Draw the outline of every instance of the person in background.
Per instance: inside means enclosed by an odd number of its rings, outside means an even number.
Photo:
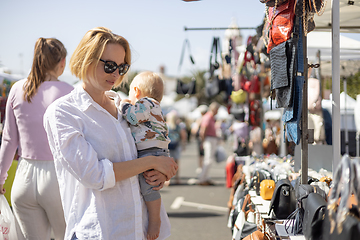
[[[217,113],[220,106],[218,102],[212,102],[209,106],[207,113],[203,116],[200,127],[200,137],[203,142],[204,152],[204,160],[201,173],[199,174],[198,181],[199,185],[204,186],[215,185],[210,179],[208,175],[211,165],[215,160],[215,155],[217,147],[219,140],[216,134],[216,130],[215,123],[216,123],[215,116]]]
[[[198,162],[198,168],[196,169],[196,173],[199,174],[201,172],[204,156],[203,142],[200,137],[200,127],[202,119],[202,118],[204,115],[208,110],[208,106],[206,105],[200,105],[197,109],[200,113],[201,115],[193,124],[191,132],[192,135],[195,136],[197,143],[199,155]]]
[[[235,153],[239,156],[245,156],[249,155],[248,147],[249,135],[249,125],[245,120],[245,112],[241,112],[243,113],[238,113],[234,114],[235,121],[233,123],[230,127],[229,129],[232,134],[233,134],[234,138],[234,142],[233,149]]]
[[[169,112],[166,116],[166,122],[168,126],[169,131],[168,135],[171,141],[169,144],[170,156],[174,158],[175,162],[179,165],[179,160],[181,156],[182,151],[185,149],[187,141],[187,135],[186,130],[179,117],[177,112],[174,110]],[[175,183],[176,185],[180,184],[179,170],[178,170],[174,178],[175,178]]]
[[[139,74],[134,78],[130,86],[129,95],[129,99],[121,99],[120,110],[124,119],[130,124],[130,128],[135,141],[138,153],[138,157],[153,156],[169,156],[168,145],[170,141],[168,137],[168,131],[167,126],[162,114],[160,103],[163,97],[164,87],[163,80],[157,74],[147,71]],[[159,236],[161,221],[160,217],[161,201],[161,197],[159,191],[155,191],[151,185],[146,182],[143,174],[139,174],[140,189],[145,201],[149,215],[149,224],[147,236],[147,240],[154,240]]]
[[[139,188],[138,174],[143,173],[149,184],[155,186],[157,190],[161,189],[164,182],[174,176],[177,170],[177,165],[172,158],[164,156],[149,156],[138,158],[135,143],[131,133],[129,125],[118,110],[121,98],[119,94],[110,90],[122,83],[130,66],[131,60],[131,53],[128,41],[123,37],[113,33],[110,29],[103,27],[98,27],[88,31],[80,42],[73,54],[70,61],[70,69],[73,74],[82,81],[71,93],[59,99],[49,106],[44,116],[44,124],[54,158],[66,223],[65,240],[85,239],[124,240],[132,239],[142,240],[147,238],[148,212]],[[166,239],[170,234],[170,223],[163,204],[161,208],[161,225],[158,239]]]
[[[255,126],[250,130],[249,137],[249,145],[250,155],[257,157],[261,156],[263,154],[262,143],[261,129],[259,126]]]
[[[16,150],[18,150],[19,160],[11,192],[11,201],[17,227],[18,239],[50,239],[51,228],[56,239],[64,239],[65,231],[65,223],[53,158],[42,122],[45,111],[52,102],[72,91],[73,87],[67,83],[58,80],[65,68],[67,51],[62,43],[54,38],[39,38],[35,45],[33,62],[29,76],[25,79],[17,81],[11,88],[6,106],[6,110],[0,155],[0,194],[6,193],[3,185],[7,177],[7,173],[12,163]]]

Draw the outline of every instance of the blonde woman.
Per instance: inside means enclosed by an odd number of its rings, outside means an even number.
[[[6,107],[5,121],[0,152],[0,193],[4,194],[6,190],[2,188],[9,169],[18,148],[19,161],[11,193],[12,205],[18,229],[18,239],[50,239],[51,228],[57,240],[64,239],[65,229],[65,223],[53,158],[43,124],[43,115],[50,104],[57,99],[71,92],[72,86],[64,82],[59,81],[58,77],[63,73],[65,67],[67,51],[59,40],[52,38],[39,38],[35,45],[33,62],[30,74],[26,79],[16,82],[12,87],[9,94]]]
[[[131,53],[129,44],[125,38],[116,34],[104,27],[98,27],[88,31],[80,42],[73,54],[70,61],[70,68],[72,73],[83,82],[69,94],[53,103],[46,112],[44,118],[44,125],[47,132],[51,149],[54,157],[66,223],[65,240],[82,239],[125,240],[129,239],[140,240],[146,239],[148,219],[147,210],[139,189],[138,174],[154,168],[145,174],[148,183],[154,186],[162,186],[164,182],[174,176],[178,167],[172,158],[163,156],[149,156],[138,158],[135,144],[128,124],[119,111],[120,99],[118,94],[109,90],[121,84],[131,64]],[[158,239],[166,239],[170,234],[170,224],[163,204],[161,210],[161,226]]]

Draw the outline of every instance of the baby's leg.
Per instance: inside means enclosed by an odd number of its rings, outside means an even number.
[[[151,201],[147,201],[145,202],[147,207],[149,218],[148,229],[147,236],[147,240],[154,240],[158,238],[160,231],[161,222],[160,215],[161,202],[161,198],[158,198],[158,199]]]

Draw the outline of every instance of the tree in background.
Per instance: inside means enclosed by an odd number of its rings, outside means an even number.
[[[347,94],[354,99],[356,99],[356,97],[359,93],[360,95],[360,71],[355,74],[347,77],[342,77],[340,81],[340,92],[343,92],[344,90],[344,79],[346,79],[347,83]],[[330,78],[326,78],[328,79],[324,79],[324,83],[325,89],[333,90],[332,89],[332,79]]]

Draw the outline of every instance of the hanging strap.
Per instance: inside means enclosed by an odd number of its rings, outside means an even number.
[[[188,40],[189,39],[185,39],[183,44],[182,51],[179,64],[178,69],[179,74],[180,72],[183,61],[185,50],[187,46],[188,50],[190,56],[190,60],[192,64],[195,64],[195,62],[191,54],[190,43]]]
[[[219,37],[214,37],[213,39],[213,43],[211,48],[210,59],[210,72],[211,76],[213,76],[213,72],[217,69],[218,69],[220,65],[219,64],[217,60],[217,58],[218,52],[221,56],[221,50],[220,41]],[[214,55],[214,65],[212,62],[212,58]],[[222,61],[222,58],[221,59]]]

